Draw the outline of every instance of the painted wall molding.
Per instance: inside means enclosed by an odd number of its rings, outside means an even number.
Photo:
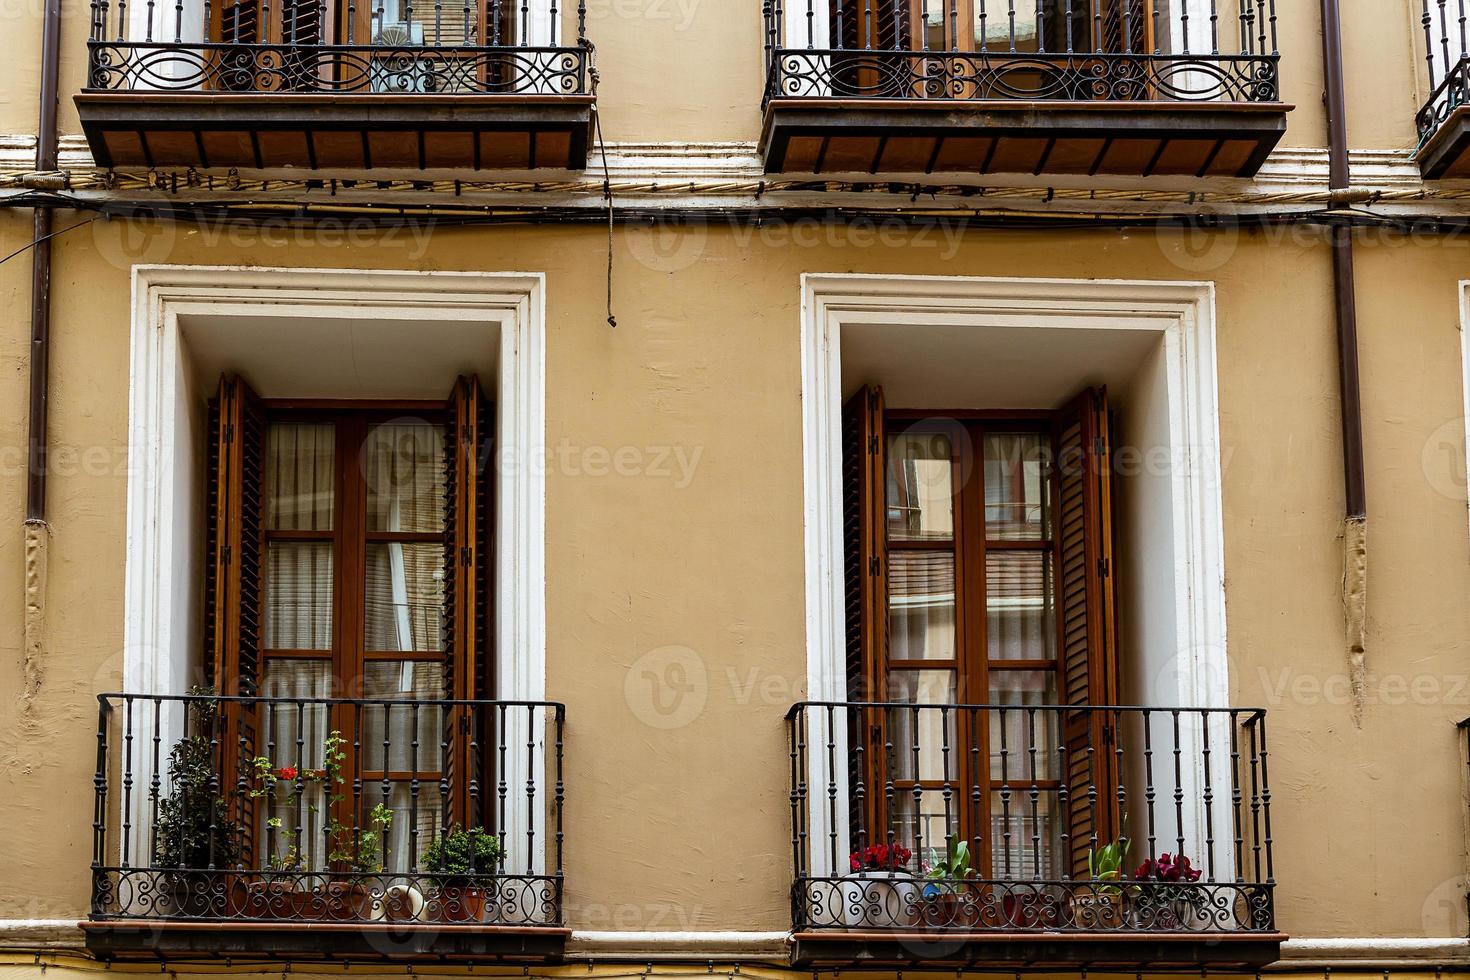
[[[767,961],[787,955],[789,932],[665,932],[573,931],[567,950],[571,957],[648,962],[699,959],[714,963],[755,960]],[[1421,971],[1470,965],[1470,939],[1396,937],[1291,938],[1282,945],[1282,959],[1267,970],[1271,972],[1318,971],[1324,968]],[[0,919],[0,950],[81,950],[83,935],[76,919]],[[910,974],[925,973],[922,969],[903,971]],[[806,977],[810,971],[795,971]]]

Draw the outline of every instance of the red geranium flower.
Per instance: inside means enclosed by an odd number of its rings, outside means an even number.
[[[299,771],[294,767],[284,767],[276,770],[275,774],[277,778],[287,780],[296,780]]]

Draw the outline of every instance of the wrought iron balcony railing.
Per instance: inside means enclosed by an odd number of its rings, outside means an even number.
[[[295,923],[340,922],[535,927],[562,924],[563,706],[546,702],[272,697],[110,695],[100,696],[95,789],[92,920],[175,920]]]
[[[1264,711],[1250,709],[812,702],[795,705],[788,714],[794,863],[793,915],[797,933],[1120,934],[1248,940],[1275,933],[1271,809]]]
[[[1416,121],[1420,145],[1425,144],[1458,108],[1470,102],[1470,4],[1465,0],[1423,0],[1422,24],[1425,40],[1430,96],[1417,115]]]
[[[92,0],[87,91],[202,92],[214,94],[489,95],[590,95],[585,1],[531,0],[338,0],[180,0],[169,4],[149,0]]]
[[[764,0],[766,100],[804,98],[912,100],[1273,103],[1279,101],[1276,0],[1198,0],[1166,4],[1158,0]]]

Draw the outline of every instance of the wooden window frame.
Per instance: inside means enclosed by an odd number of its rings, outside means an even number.
[[[954,676],[955,704],[989,704],[992,672],[1042,672],[1055,680],[1055,706],[1117,704],[1117,666],[1112,590],[1107,392],[1089,389],[1056,410],[886,409],[881,389],[864,388],[843,407],[847,546],[862,545],[848,562],[849,695],[862,699],[853,681],[861,678],[873,701],[903,701],[888,684],[894,671],[948,671]],[[1112,733],[1106,711],[1058,712],[1055,736],[1064,746],[1061,767],[1048,779],[1032,780],[1025,769],[1001,776],[992,772],[989,717],[963,713],[954,718],[955,762],[943,781],[891,778],[883,749],[890,741],[891,708],[848,733],[867,771],[854,774],[864,785],[891,787],[887,793],[867,793],[866,813],[850,814],[872,833],[896,826],[886,801],[958,784],[971,800],[947,809],[948,831],[958,839],[988,841],[997,809],[993,799],[996,790],[1045,792],[1062,804],[1053,817],[1066,825],[1071,852],[1061,857],[1074,875],[1092,843],[1110,840],[1120,827],[1120,816],[1110,810],[1117,773],[1075,768],[1078,758],[1112,760],[1109,753],[1082,752],[1080,746],[1106,744]],[[892,554],[943,551],[955,555],[954,586],[955,657],[948,659],[899,659],[892,656],[887,579]],[[946,433],[951,445],[952,536],[943,542],[891,540],[888,521],[889,437],[896,432]],[[1049,563],[1055,644],[1050,659],[991,660],[987,571],[990,552],[1042,554]],[[1050,516],[1043,538],[1016,540],[991,535],[986,513],[985,439],[988,433],[1038,433],[1051,458],[1046,501]],[[1065,596],[1064,574],[1079,575],[1086,576],[1081,605]],[[984,846],[972,858],[983,877],[994,875],[992,847]],[[1100,805],[1081,813],[1076,788],[1085,779]]]

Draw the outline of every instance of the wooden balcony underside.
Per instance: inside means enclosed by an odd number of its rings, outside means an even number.
[[[792,964],[803,967],[936,965],[1001,967],[1018,969],[1091,967],[1130,970],[1173,967],[1197,970],[1206,965],[1224,969],[1255,969],[1278,960],[1284,935],[1275,933],[1228,933],[1164,936],[1141,933],[1017,933],[1013,934],[912,931],[815,930],[795,933],[792,938]]]
[[[498,925],[434,925],[373,922],[353,923],[222,922],[153,920],[107,921],[93,920],[81,922],[88,948],[103,959],[164,959],[197,954],[274,958],[293,957],[337,959],[411,958],[424,957],[516,962],[553,962],[561,959],[571,930],[558,927],[518,927]]]
[[[1418,151],[1416,158],[1425,179],[1461,179],[1470,178],[1470,105],[1462,105],[1452,110],[1446,119]]]
[[[1285,132],[1288,104],[1264,103],[966,102],[799,98],[771,100],[766,107],[761,147],[767,173],[1015,173],[1045,175],[1165,175],[1253,177]]]
[[[104,167],[180,167],[266,169],[286,167],[353,170],[392,169],[580,169],[585,167],[594,97],[485,94],[381,95],[160,93],[128,92],[83,92],[74,97],[96,163]]]

